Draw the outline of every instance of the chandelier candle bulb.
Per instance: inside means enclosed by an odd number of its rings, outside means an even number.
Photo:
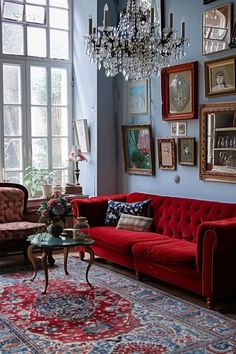
[[[182,33],[182,39],[186,38],[185,37],[185,22],[182,22],[182,30],[181,35]]]
[[[173,29],[173,13],[170,13],[169,17],[170,15],[169,21],[170,19],[170,29]]]
[[[89,16],[89,35],[92,35],[92,16]]]
[[[154,23],[154,9],[152,6],[151,11],[151,25],[155,24]]]
[[[104,28],[108,27],[108,9],[109,9],[107,4],[105,4],[104,9],[104,20],[103,25],[104,23]]]

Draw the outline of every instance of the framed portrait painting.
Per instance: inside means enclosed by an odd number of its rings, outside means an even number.
[[[127,84],[127,108],[128,114],[129,116],[136,115],[147,115],[149,111],[148,102],[149,96],[148,79],[142,79],[144,80],[130,81]]]
[[[235,72],[235,57],[229,57],[227,58],[210,61],[204,63],[205,71],[205,93],[206,97],[228,95],[236,93]]]
[[[153,147],[151,135],[151,125],[122,125],[122,133],[123,145],[124,157],[125,171],[130,174],[149,175],[154,175],[153,151]]]
[[[165,170],[175,170],[176,168],[176,156],[175,139],[173,138],[160,138],[162,139],[157,139],[158,151],[159,168]]]
[[[198,107],[197,102],[197,71],[198,67],[197,62],[192,62],[162,69],[161,76],[162,103],[162,116],[163,120],[177,120],[197,118]]]
[[[196,157],[195,138],[186,137],[184,138],[178,138],[178,163],[181,165],[190,165],[194,166],[196,163]]]

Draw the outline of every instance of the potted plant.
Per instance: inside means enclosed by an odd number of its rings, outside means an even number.
[[[35,167],[31,166],[29,166],[25,168],[24,183],[25,184],[28,190],[30,196],[33,198],[41,197],[43,193],[43,197],[48,197],[52,190],[52,186],[51,183],[54,176],[54,172],[50,172],[47,170],[39,169]]]

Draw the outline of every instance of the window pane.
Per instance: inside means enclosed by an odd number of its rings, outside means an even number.
[[[46,57],[46,30],[41,28],[33,27],[28,27],[27,30],[28,50],[28,55],[31,56]]]
[[[22,184],[22,177],[23,177],[21,172],[13,172],[5,171],[6,180],[11,183],[18,183]]]
[[[47,83],[46,72],[46,68],[38,67],[31,67],[31,104],[36,105],[42,105],[40,104],[46,105],[47,103]]]
[[[24,7],[22,4],[18,4],[9,2],[4,2],[3,17],[5,19],[9,19],[17,21],[22,21],[23,19],[23,13]]]
[[[65,32],[57,30],[50,30],[50,56],[51,58],[66,59],[68,60],[69,56],[68,43],[68,32]]]
[[[46,1],[48,0],[26,0],[26,3],[36,4],[41,5],[46,5]]]
[[[52,99],[51,97],[52,104],[59,105],[67,105],[67,72],[65,69],[61,69],[57,68],[58,69],[52,69],[51,72],[51,81]]]
[[[53,168],[63,168],[67,167],[68,163],[68,139],[66,138],[53,138],[52,141],[52,154]]]
[[[4,109],[4,135],[7,136],[20,136],[22,131],[21,128],[21,108],[19,107],[9,106],[5,106]]]
[[[3,53],[6,54],[24,55],[23,42],[23,26],[18,24],[4,23],[2,23],[2,29]]]
[[[32,165],[37,168],[44,169],[48,169],[48,144],[47,139],[37,138],[33,138],[32,141]]]
[[[55,175],[54,179],[56,182],[56,184],[60,185],[65,186],[68,181],[68,170],[54,170]]]
[[[51,28],[55,28],[68,29],[68,11],[59,9],[51,8],[50,11],[50,26]]]
[[[3,95],[4,103],[7,104],[20,104],[21,102],[21,71],[20,66],[14,65],[8,65],[4,64],[3,67],[3,90],[4,94]]]
[[[68,0],[50,0],[50,6],[54,6],[59,7],[68,8]]]
[[[61,136],[59,135],[67,136],[68,134],[68,121],[67,108],[57,107],[53,107],[52,110],[52,134],[55,136]]]
[[[46,20],[45,12],[45,8],[43,7],[38,6],[26,5],[26,22],[28,22],[40,24],[45,24],[45,18]]]
[[[47,108],[45,107],[32,107],[31,110],[31,127],[32,135],[33,137],[42,136],[47,136]]]
[[[5,162],[5,168],[8,169],[21,169],[22,167],[22,141],[21,139],[13,138],[5,138],[4,141]]]

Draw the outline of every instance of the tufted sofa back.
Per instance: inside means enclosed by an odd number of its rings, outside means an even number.
[[[17,188],[7,187],[0,187],[0,223],[4,223],[23,220],[24,202],[25,195],[23,191]]]
[[[152,199],[151,206],[151,215],[154,219],[154,231],[161,234],[175,238],[187,240],[193,242],[195,242],[199,225],[205,221],[212,221],[230,218],[236,216],[236,204],[201,200],[175,197],[162,196],[136,192],[128,195],[127,202],[131,203],[135,201],[139,201],[148,199]]]

